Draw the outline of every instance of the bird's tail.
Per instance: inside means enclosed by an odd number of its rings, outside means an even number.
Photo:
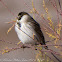
[[[61,62],[61,60],[59,60],[51,51],[51,53],[56,59],[57,60],[59,61],[57,62]]]
[[[49,46],[45,46],[47,45],[44,43],[42,44],[41,42],[41,45],[45,45],[44,47],[45,49],[50,50],[48,47]],[[51,53],[55,58],[58,62],[61,62],[61,60],[59,60],[51,51]]]
[[[58,62],[61,62],[61,60],[59,60],[51,51],[51,53],[55,58]],[[49,50],[51,49],[48,49],[48,46],[44,46],[45,49]]]

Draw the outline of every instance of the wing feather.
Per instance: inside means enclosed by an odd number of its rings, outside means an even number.
[[[45,39],[40,27],[39,23],[37,22],[32,18],[29,20],[31,27],[32,25],[32,29],[33,27],[35,31],[38,35],[40,39],[41,37],[41,39],[40,43],[44,45],[45,43]]]

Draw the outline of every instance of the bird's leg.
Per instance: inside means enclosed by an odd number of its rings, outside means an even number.
[[[20,47],[23,48],[31,48],[29,46],[25,46],[24,44]]]
[[[24,44],[20,47],[23,48],[23,52],[25,47],[26,48],[24,45]]]

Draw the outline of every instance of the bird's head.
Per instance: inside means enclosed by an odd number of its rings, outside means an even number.
[[[18,21],[22,23],[23,22],[27,22],[30,16],[28,13],[24,12],[20,12],[18,15],[17,20],[18,18]]]
[[[22,23],[24,23],[28,22],[28,21],[30,17],[30,15],[28,13],[24,12],[20,12],[18,15],[16,25],[18,25],[20,27]]]

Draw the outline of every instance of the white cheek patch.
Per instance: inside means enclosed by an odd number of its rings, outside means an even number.
[[[18,20],[22,23],[28,22],[27,21],[29,17],[28,15],[25,15],[21,17],[21,20]]]

